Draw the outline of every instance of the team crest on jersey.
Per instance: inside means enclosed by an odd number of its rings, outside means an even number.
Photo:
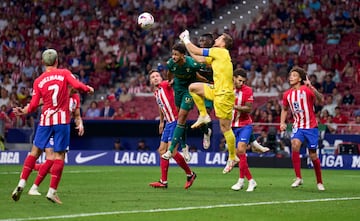
[[[156,98],[156,100],[157,104],[161,107],[159,108],[163,108],[164,105],[163,104],[160,98]]]
[[[293,105],[295,110],[298,110],[299,108],[299,103],[298,102],[294,102]]]
[[[185,99],[185,103],[190,104],[188,103],[192,103],[192,98],[186,97]]]
[[[186,68],[186,72],[190,72],[190,68]]]
[[[304,111],[302,109],[301,111],[301,106],[300,105],[296,100],[293,104],[294,109],[294,113],[300,113]]]

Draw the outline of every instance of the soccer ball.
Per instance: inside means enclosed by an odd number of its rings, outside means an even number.
[[[138,25],[143,29],[150,29],[154,23],[154,18],[150,13],[146,12],[143,13],[138,16]]]

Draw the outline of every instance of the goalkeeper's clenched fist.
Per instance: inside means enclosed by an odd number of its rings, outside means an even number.
[[[185,45],[189,43],[190,43],[190,38],[189,31],[187,30],[183,31],[179,36],[179,37],[182,42],[184,42]]]

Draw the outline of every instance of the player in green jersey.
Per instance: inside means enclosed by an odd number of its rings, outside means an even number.
[[[191,83],[197,82],[197,73],[201,67],[199,63],[195,62],[193,58],[189,56],[185,55],[186,49],[184,45],[180,43],[178,43],[173,46],[172,51],[172,56],[167,62],[168,75],[167,78],[172,84],[174,89],[175,97],[175,104],[178,109],[178,119],[176,127],[173,136],[171,144],[168,151],[161,156],[165,159],[169,159],[175,154],[179,144],[183,150],[184,158],[188,161],[190,160],[190,156],[188,152],[188,148],[186,144],[186,122],[189,111],[194,107],[194,102],[189,92],[188,88]]]

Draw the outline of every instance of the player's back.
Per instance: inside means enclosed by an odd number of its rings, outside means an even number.
[[[69,91],[68,86],[67,79],[71,74],[69,70],[63,69],[58,69],[54,68],[45,72],[36,79],[34,83],[34,92],[39,94],[39,95],[43,100],[42,115],[41,113],[40,125],[45,125],[45,126],[61,124],[66,124],[70,122],[69,97]]]

